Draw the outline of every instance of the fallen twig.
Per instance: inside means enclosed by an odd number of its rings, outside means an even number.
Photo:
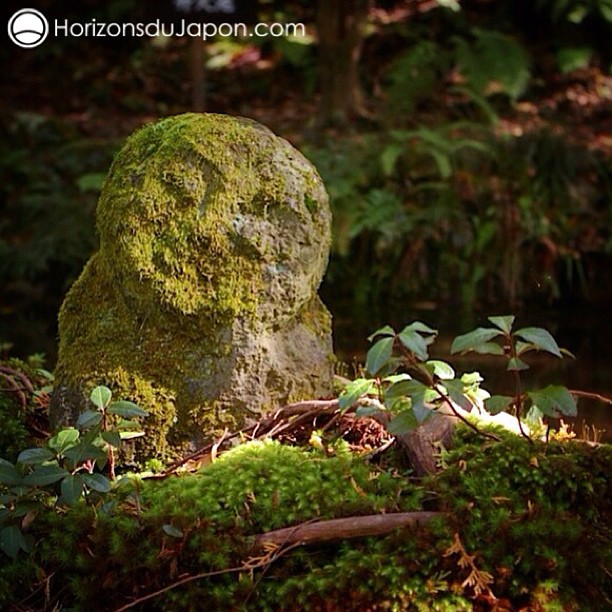
[[[263,549],[270,544],[279,544],[301,545],[360,537],[384,535],[399,528],[415,525],[421,525],[436,517],[444,516],[439,512],[422,512],[381,514],[317,521],[277,530],[256,536],[253,548],[255,550]]]

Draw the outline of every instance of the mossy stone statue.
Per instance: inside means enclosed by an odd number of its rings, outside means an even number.
[[[325,189],[314,167],[286,141],[252,120],[212,114],[183,114],[148,125],[131,136],[115,159],[98,203],[97,218],[100,245],[69,292],[59,314],[60,347],[51,415],[55,425],[72,422],[86,406],[90,390],[99,383],[111,387],[114,398],[131,399],[152,413],[144,423],[148,435],[140,442],[140,456],[163,453],[169,444],[196,443],[222,428],[239,426],[249,418],[288,402],[329,394],[332,383],[331,318],[316,293],[327,265],[331,236],[331,216]]]

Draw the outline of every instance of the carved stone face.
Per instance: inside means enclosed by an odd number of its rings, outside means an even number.
[[[324,187],[314,167],[288,143],[255,122],[219,115],[190,114],[168,119],[144,128],[130,138],[116,159],[100,199],[98,217],[102,253],[112,262],[116,279],[136,308],[149,306],[143,302],[159,301],[166,307],[193,315],[204,309],[216,309],[229,315],[255,313],[257,317],[288,316],[309,300],[321,281],[326,266],[331,237],[330,228],[331,217]]]

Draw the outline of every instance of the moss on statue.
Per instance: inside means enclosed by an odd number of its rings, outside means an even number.
[[[218,115],[187,114],[162,120],[133,134],[115,159],[96,209],[100,246],[65,299],[59,316],[60,344],[57,373],[58,387],[51,410],[57,424],[75,419],[90,388],[100,383],[110,386],[117,396],[139,402],[154,415],[146,426],[151,449],[162,453],[169,441],[175,445],[240,424],[246,417],[286,402],[326,394],[332,389],[330,316],[316,295],[327,262],[330,240],[330,214],[325,190],[314,167],[290,145],[253,121]]]

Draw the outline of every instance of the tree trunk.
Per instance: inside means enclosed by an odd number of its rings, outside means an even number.
[[[320,71],[321,99],[318,114],[317,122],[320,127],[344,125],[353,117],[365,114],[363,95],[359,80],[358,68],[371,0],[318,0],[317,13],[317,22],[320,52]]]

